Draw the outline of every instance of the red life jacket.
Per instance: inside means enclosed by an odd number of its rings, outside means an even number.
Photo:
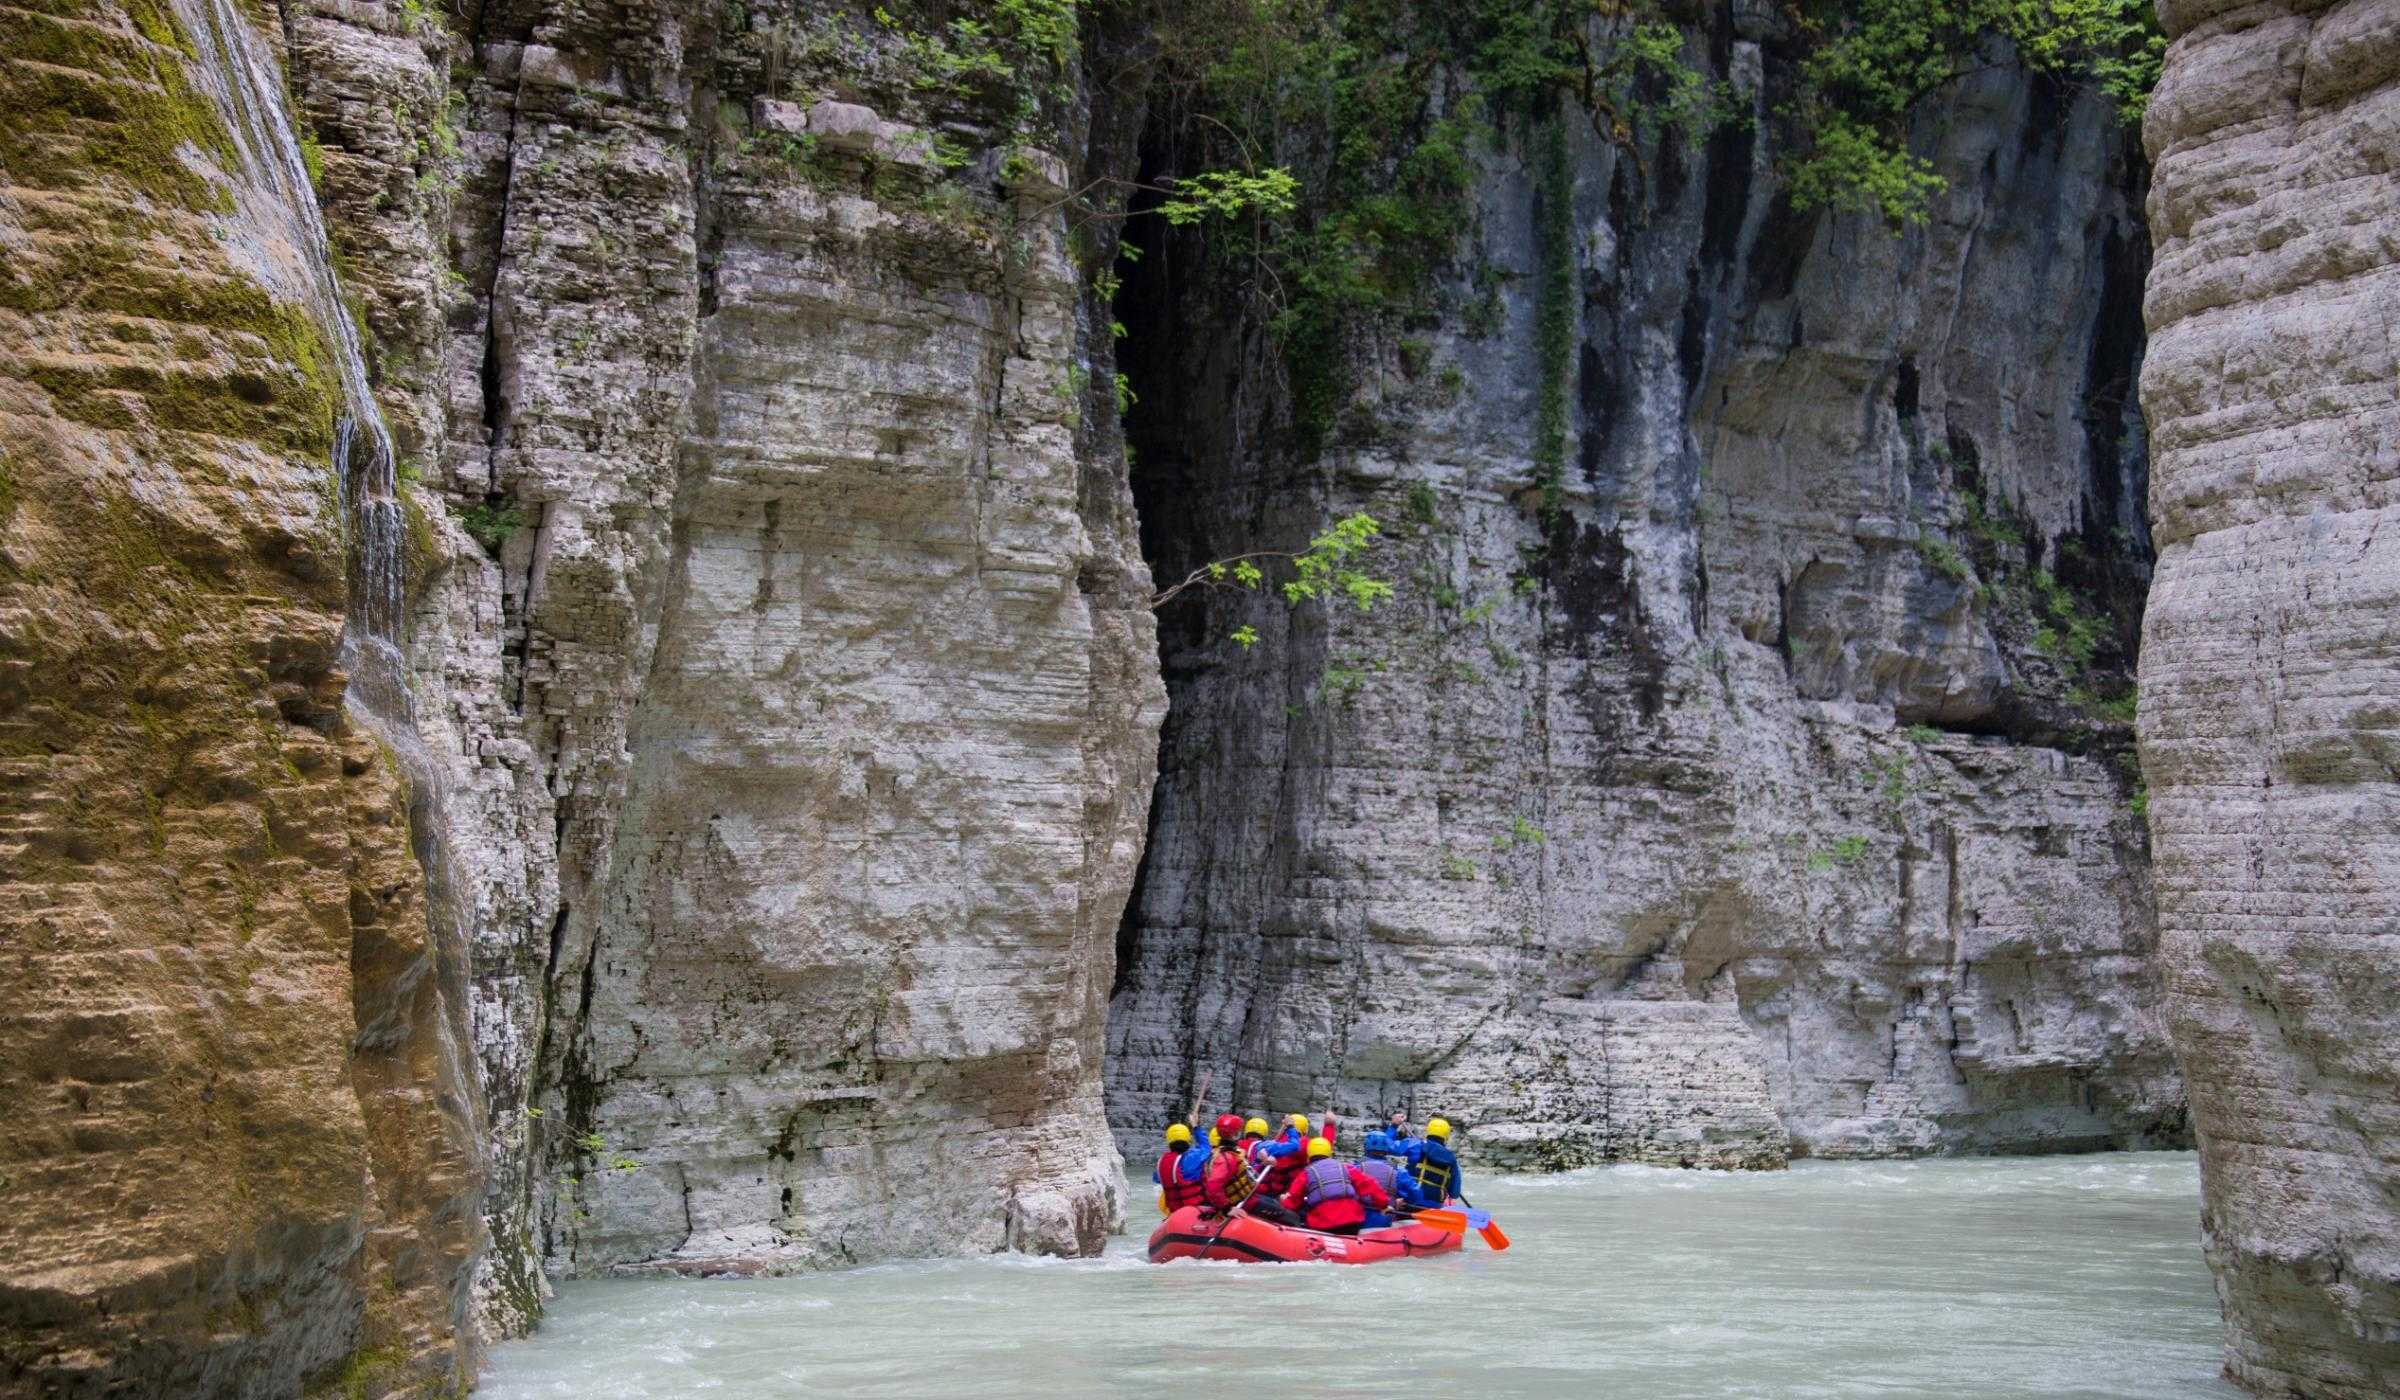
[[[1281,1157],[1266,1156],[1267,1165],[1260,1182],[1260,1189],[1272,1196],[1280,1198],[1288,1191],[1292,1183],[1306,1168],[1305,1139],[1295,1139],[1297,1150]]]
[[[1155,1172],[1163,1193],[1165,1209],[1170,1213],[1183,1207],[1201,1204],[1203,1200],[1204,1182],[1185,1180],[1180,1169],[1182,1150],[1170,1149],[1164,1153],[1155,1166]]]
[[[1240,1152],[1232,1147],[1221,1146],[1209,1161],[1202,1188],[1204,1203],[1228,1211],[1249,1197],[1257,1187]]]
[[[1363,1223],[1367,1208],[1351,1181],[1349,1164],[1330,1158],[1325,1158],[1309,1164],[1300,1180],[1302,1210],[1308,1227],[1319,1229],[1332,1229]]]

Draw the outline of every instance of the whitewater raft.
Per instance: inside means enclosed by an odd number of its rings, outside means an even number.
[[[1280,1225],[1246,1214],[1203,1217],[1198,1207],[1186,1207],[1173,1213],[1155,1229],[1148,1243],[1148,1259],[1155,1264],[1184,1258],[1239,1262],[1321,1262],[1362,1264],[1458,1251],[1463,1241],[1459,1233],[1409,1221],[1347,1237]]]

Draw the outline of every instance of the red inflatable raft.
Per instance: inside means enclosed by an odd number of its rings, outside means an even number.
[[[1326,1262],[1359,1264],[1457,1251],[1463,1242],[1460,1235],[1428,1225],[1404,1222],[1351,1237],[1281,1226],[1246,1214],[1202,1217],[1199,1207],[1185,1207],[1172,1214],[1153,1232],[1148,1245],[1149,1262],[1162,1263],[1178,1259],[1205,1259],[1241,1262]]]

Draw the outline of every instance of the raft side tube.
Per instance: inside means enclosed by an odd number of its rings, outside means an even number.
[[[1383,1228],[1368,1230],[1354,1237],[1283,1226],[1248,1214],[1204,1215],[1199,1207],[1184,1207],[1171,1215],[1150,1235],[1147,1258],[1154,1264],[1181,1259],[1198,1259],[1250,1263],[1273,1262],[1320,1262],[1360,1264],[1458,1251],[1463,1237],[1432,1226],[1404,1221]]]

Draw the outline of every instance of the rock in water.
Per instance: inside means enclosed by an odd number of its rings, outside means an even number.
[[[2226,1309],[2230,1373],[2262,1394],[2357,1397],[2400,1394],[2400,845],[2400,716],[2400,341],[2400,0],[2175,1],[2159,8],[2175,39],[2147,123],[2157,257],[2146,306],[2153,341],[2141,389],[2156,448],[2153,500],[2159,556],[2142,654],[2142,728],[2173,1033],[2203,1155],[2204,1239]]]

